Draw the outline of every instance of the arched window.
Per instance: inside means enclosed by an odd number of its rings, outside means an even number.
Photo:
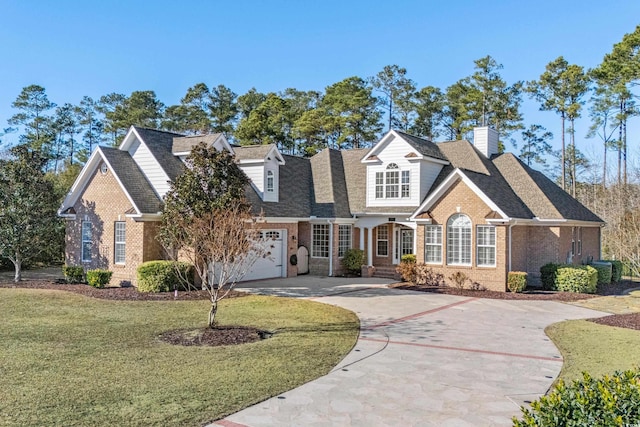
[[[447,222],[447,264],[452,265],[471,265],[471,246],[472,224],[470,218],[463,214],[453,214]]]
[[[386,169],[386,181],[385,198],[399,198],[399,187],[400,179],[399,175],[400,173],[398,165],[394,163],[390,163]]]

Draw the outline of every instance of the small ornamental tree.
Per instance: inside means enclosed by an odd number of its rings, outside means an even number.
[[[19,282],[21,278],[22,266],[30,261],[38,259],[44,254],[54,253],[58,241],[51,236],[57,236],[64,227],[63,223],[57,216],[58,199],[52,183],[46,179],[43,169],[47,160],[39,152],[23,144],[10,149],[8,157],[0,159],[0,258],[7,258],[14,264],[15,270],[14,282]]]
[[[209,328],[214,328],[219,301],[224,299],[249,270],[258,258],[269,255],[269,244],[261,239],[244,194],[248,179],[236,164],[232,155],[201,144],[195,147],[185,161],[186,167],[184,172],[176,178],[166,196],[159,237],[162,243],[172,257],[191,263],[202,281],[202,285],[209,293],[211,305],[208,321]],[[180,279],[188,281],[186,277]]]

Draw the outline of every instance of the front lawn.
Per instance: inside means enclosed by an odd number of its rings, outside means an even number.
[[[219,323],[245,325],[277,332],[270,338],[249,344],[223,347],[187,347],[168,345],[157,338],[167,330],[202,327],[206,324],[208,301],[118,301],[100,300],[53,290],[0,289],[0,425],[140,425],[184,426],[204,424],[302,384],[329,372],[354,345],[358,334],[358,319],[352,312],[336,307],[309,301],[257,296],[250,296],[223,301],[219,313]]]
[[[605,374],[610,374],[617,370],[623,370],[640,367],[640,331],[636,330],[602,325],[585,320],[573,320],[559,323],[549,326],[545,331],[562,353],[564,360],[563,368],[559,377],[567,382],[582,378],[582,372],[587,371],[592,377],[599,377]]]

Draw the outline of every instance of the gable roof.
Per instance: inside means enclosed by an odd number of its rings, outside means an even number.
[[[351,218],[351,213],[347,191],[347,185],[345,181],[345,171],[342,159],[341,152],[333,149],[326,148],[312,157],[310,160],[313,180],[312,193],[312,215],[322,218]]]
[[[237,146],[234,147],[235,158],[239,163],[243,163],[251,161],[264,161],[268,156],[273,155],[278,163],[283,164],[285,163],[284,159],[278,150],[276,144],[269,144],[265,145],[259,145]]]
[[[190,152],[193,147],[203,142],[206,146],[210,146],[214,144],[218,138],[222,137],[222,133],[214,133],[212,134],[201,135],[185,136],[174,136],[173,139],[171,151],[174,155]]]
[[[361,160],[362,162],[379,161],[378,154],[397,137],[413,148],[421,157],[428,157],[435,161],[447,162],[447,159],[439,149],[437,145],[426,139],[395,130],[391,130],[385,134],[372,148],[368,150]],[[419,157],[415,155],[407,157]]]

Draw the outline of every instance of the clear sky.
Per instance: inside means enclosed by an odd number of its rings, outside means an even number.
[[[127,94],[135,90],[153,90],[166,105],[177,104],[189,87],[199,82],[212,86],[224,84],[240,95],[253,86],[263,92],[284,90],[288,86],[303,90],[320,90],[349,76],[370,77],[391,63],[407,68],[409,77],[420,87],[434,85],[442,89],[473,72],[473,60],[490,55],[505,66],[501,73],[508,82],[537,79],[549,62],[562,54],[569,62],[589,67],[597,66],[605,54],[640,22],[640,1],[634,0],[532,0],[376,1],[322,0],[144,1],[0,0],[0,128],[7,126],[6,121],[14,113],[11,104],[23,87],[34,83],[45,87],[50,99],[60,105],[66,102],[77,104],[84,94],[97,98],[112,91]],[[540,113],[535,102],[527,100],[524,107],[525,124],[540,123],[559,136],[559,119],[552,113]],[[578,132],[578,145],[586,130],[586,122]],[[18,139],[15,134],[4,137],[7,143]]]

